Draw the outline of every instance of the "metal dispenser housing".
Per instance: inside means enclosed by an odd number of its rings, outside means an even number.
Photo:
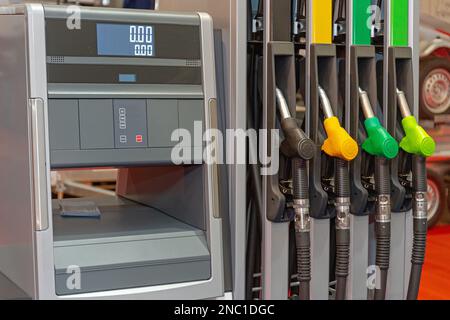
[[[169,13],[115,9],[80,8],[79,16],[62,6],[31,4],[1,8],[0,41],[8,44],[2,51],[2,82],[10,85],[1,87],[1,106],[6,115],[0,123],[3,137],[15,160],[6,155],[1,155],[2,172],[14,177],[13,181],[4,175],[1,180],[1,202],[7,210],[2,210],[0,232],[6,237],[0,249],[0,270],[31,298],[40,299],[66,298],[201,299],[219,297],[224,295],[224,278],[223,243],[220,198],[218,168],[209,155],[203,156],[203,131],[218,127],[213,28],[212,18],[204,13]],[[119,168],[117,196],[88,199],[51,200],[50,181],[51,170],[94,168],[111,167]],[[131,27],[148,31],[144,51],[130,49],[123,33],[131,32]],[[82,211],[92,205],[101,212],[100,218],[69,218],[61,216],[65,207],[74,205]],[[182,128],[184,134],[198,139],[182,140],[174,139],[173,131]],[[69,286],[73,270],[79,270],[80,286]],[[174,163],[174,153],[183,155],[183,163]],[[79,20],[79,26],[70,24],[73,13]]]

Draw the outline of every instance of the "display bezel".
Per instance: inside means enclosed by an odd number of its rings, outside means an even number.
[[[130,25],[132,23],[124,23],[105,20],[83,20],[80,29],[68,29],[66,25],[66,20],[53,18],[46,20],[46,42],[47,56],[95,57],[109,57],[107,56],[99,56],[97,52],[97,42],[96,25],[100,23],[109,23]],[[197,60],[201,59],[201,44],[200,27],[195,25],[186,25],[154,23],[147,23],[153,26],[155,36],[154,41],[155,53],[153,58],[164,59],[176,59]],[[146,25],[145,22],[138,21],[132,24]],[[121,58],[117,56],[110,56],[112,57]]]

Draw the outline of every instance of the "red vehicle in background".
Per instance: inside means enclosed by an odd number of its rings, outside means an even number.
[[[420,84],[420,116],[422,124],[429,132],[437,142],[437,153],[428,160],[428,217],[429,227],[436,225],[439,221],[450,220],[450,216],[446,214],[450,205],[450,200],[448,193],[450,178],[450,1],[428,1],[422,2],[421,33]]]

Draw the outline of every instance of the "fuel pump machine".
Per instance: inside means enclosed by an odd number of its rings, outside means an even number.
[[[32,4],[1,9],[0,26],[0,40],[2,44],[0,101],[3,115],[0,121],[3,149],[11,152],[1,154],[0,233],[2,237],[0,252],[0,271],[32,298],[108,298],[201,299],[224,296],[223,232],[219,196],[218,168],[209,157],[203,155],[203,130],[217,127],[216,85],[212,19],[205,13],[167,13],[110,9],[81,8],[79,13],[67,11],[66,7]],[[65,200],[51,199],[50,176],[52,170],[93,168],[112,167],[119,168],[116,196]],[[176,129],[182,129],[183,140],[177,140]],[[181,165],[174,160],[174,154],[182,157]]]
[[[129,298],[206,299],[226,296],[236,299],[417,299],[426,244],[425,158],[433,153],[436,144],[417,123],[418,79],[418,0],[188,0],[156,0],[157,12],[86,8],[69,12],[65,7],[35,4],[0,8],[0,104],[2,109],[0,135],[3,146],[0,155],[0,271],[32,298]],[[50,175],[53,170],[117,167],[118,173],[116,196],[71,199],[51,199]],[[223,154],[227,166],[217,165],[206,147],[218,145],[205,129],[257,130],[261,141],[239,146],[225,136]],[[274,155],[279,156],[279,167],[268,175],[266,167]],[[238,153],[260,158],[249,164],[240,163]],[[279,139],[280,148],[271,149]]]

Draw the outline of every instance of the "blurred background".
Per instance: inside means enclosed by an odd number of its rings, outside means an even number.
[[[437,154],[428,160],[428,217],[430,229],[428,240],[427,254],[420,295],[420,299],[450,299],[450,280],[448,276],[450,269],[450,215],[449,210],[450,204],[449,189],[450,175],[450,93],[450,0],[429,0],[421,2],[420,65],[420,120],[437,142]]]

